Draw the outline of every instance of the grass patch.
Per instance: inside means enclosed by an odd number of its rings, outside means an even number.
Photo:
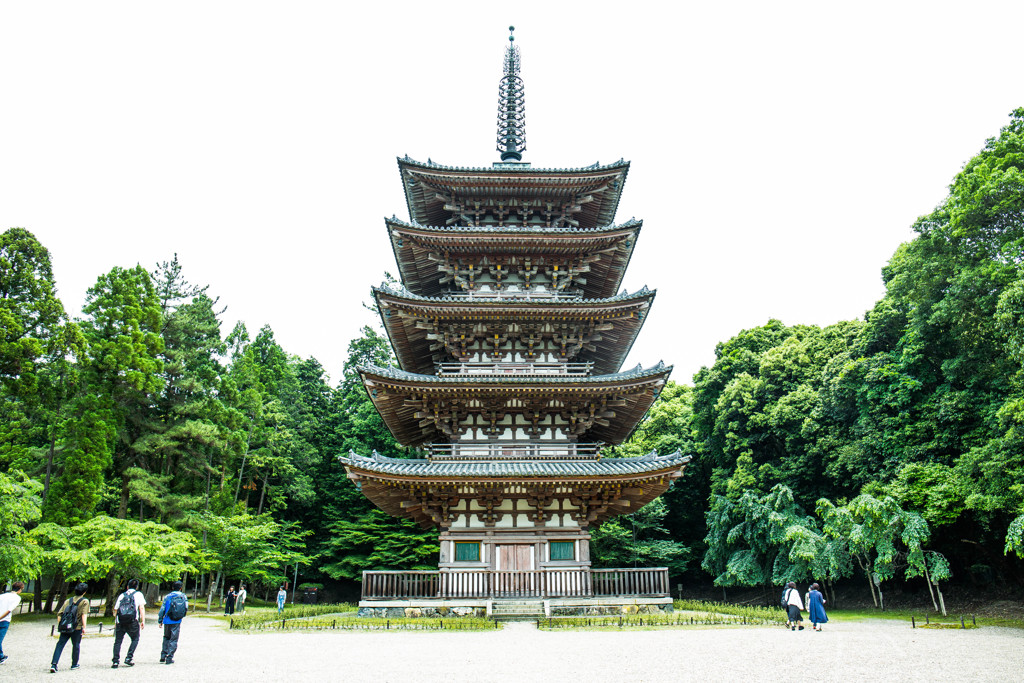
[[[500,628],[500,623],[487,619],[474,617],[446,618],[401,618],[387,619],[349,616],[345,615],[318,616],[267,620],[242,624],[235,622],[232,628],[253,631],[294,630],[363,630],[376,631],[389,630],[470,631],[493,630]]]
[[[279,626],[282,621],[299,620],[326,615],[338,615],[356,612],[357,606],[351,603],[339,603],[337,604],[309,605],[286,605],[283,613],[278,613],[276,608],[263,608],[247,609],[245,614],[241,615],[235,614],[228,618],[233,624],[232,628],[246,630],[261,628],[265,624],[275,624]]]
[[[576,617],[554,617],[537,621],[540,629],[603,629],[732,626],[777,626],[785,623],[785,615],[781,610],[690,600],[677,600],[672,604],[676,612],[665,614]]]

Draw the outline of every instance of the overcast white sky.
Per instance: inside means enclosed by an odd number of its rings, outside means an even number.
[[[360,305],[385,271],[396,272],[382,217],[408,218],[395,156],[478,167],[499,160],[495,149],[497,89],[509,23],[516,25],[526,87],[527,149],[523,159],[541,167],[577,167],[624,158],[633,161],[617,219],[642,218],[645,225],[624,285],[658,288],[658,298],[627,364],[675,363],[674,380],[684,382],[714,359],[714,344],[769,319],[824,325],[861,316],[883,293],[880,270],[900,243],[912,238],[911,223],[941,200],[952,177],[1023,104],[1021,47],[1023,2],[522,2],[343,3],[339,2],[0,2],[0,227],[25,226],[51,251],[62,300],[78,316],[88,287],[113,266],[153,265],[178,253],[187,277],[226,303],[224,334],[241,318],[253,333],[268,323],[287,352],[320,360],[337,381],[350,339],[375,318]]]

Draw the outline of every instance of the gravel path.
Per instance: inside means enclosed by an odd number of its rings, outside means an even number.
[[[175,665],[159,665],[160,628],[151,620],[144,631],[133,668],[110,669],[111,636],[94,636],[83,639],[81,669],[70,672],[70,647],[66,647],[57,676],[46,672],[55,640],[49,637],[50,622],[21,622],[16,618],[3,644],[10,661],[0,667],[0,680],[151,681],[195,682],[204,681],[413,681],[543,681],[567,677],[574,681],[775,681],[799,678],[818,681],[1019,681],[1024,680],[1024,630],[989,627],[967,630],[911,630],[909,624],[889,621],[830,622],[822,633],[766,627],[597,632],[539,631],[531,624],[509,624],[504,630],[480,632],[228,632],[222,622],[192,616],[184,621]]]

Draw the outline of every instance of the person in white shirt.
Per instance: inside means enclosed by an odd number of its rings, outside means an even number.
[[[14,610],[20,605],[21,599],[19,595],[24,588],[23,582],[17,581],[12,584],[11,591],[5,593],[0,596],[0,664],[6,663],[8,656],[3,653],[2,644],[10,625]]]
[[[130,643],[124,662],[125,666],[130,667],[134,665],[133,656],[140,638],[141,632],[145,625],[145,597],[138,591],[139,581],[133,578],[128,583],[126,591],[119,595],[114,604],[115,631],[114,636],[112,668],[118,668],[122,643],[125,635],[129,635]],[[133,610],[130,616],[126,613],[129,607],[129,603]],[[124,600],[125,611],[120,609]]]
[[[236,596],[235,610],[240,613],[244,613],[244,607],[245,601],[247,597],[247,593],[246,588],[244,584],[241,584]]]
[[[804,630],[801,613],[804,609],[802,599],[794,581],[787,584],[787,592],[788,622],[791,626],[791,631]]]

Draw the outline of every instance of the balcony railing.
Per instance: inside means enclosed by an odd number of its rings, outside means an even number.
[[[517,442],[434,443],[428,447],[428,457],[432,460],[592,460],[597,459],[604,444],[600,443],[554,442]]]
[[[420,571],[363,571],[362,600],[382,600],[428,598],[448,599],[465,598],[546,598],[569,597],[669,597],[669,581],[668,568],[591,569],[583,568],[518,571],[474,570]]]
[[[446,292],[443,296],[450,298],[477,299],[524,300],[531,300],[572,299],[582,297],[582,292],[574,290],[567,291],[535,290],[524,291],[506,290],[500,290],[486,291],[474,290],[471,291]]]
[[[488,362],[476,363],[440,363],[436,365],[438,376],[512,375],[541,376],[588,376],[592,369],[593,363],[524,363],[502,362]]]

